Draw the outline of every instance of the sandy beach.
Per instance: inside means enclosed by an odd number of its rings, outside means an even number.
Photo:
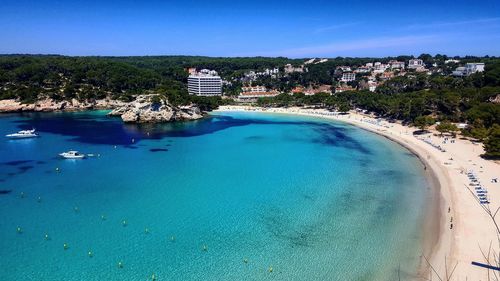
[[[480,183],[488,191],[489,207],[493,211],[500,207],[500,182],[494,183],[491,179],[500,177],[500,164],[479,157],[484,152],[482,145],[458,138],[446,140],[437,133],[422,135],[417,138],[412,133],[418,129],[393,123],[352,112],[345,115],[336,115],[326,110],[320,109],[288,108],[261,108],[245,106],[222,106],[218,111],[248,111],[303,115],[319,117],[346,122],[386,137],[406,147],[418,156],[426,167],[435,198],[429,204],[429,215],[423,230],[425,239],[422,252],[429,260],[434,270],[438,272],[442,280],[446,280],[446,272],[451,273],[456,264],[451,280],[488,280],[488,270],[471,264],[473,262],[487,263],[481,251],[487,253],[491,243],[493,248],[498,249],[496,233],[494,226],[490,218],[483,209],[470,189],[474,191],[474,187],[470,187],[470,180],[467,176],[467,172],[472,171]],[[432,280],[439,280],[429,267],[423,258],[421,274],[430,279],[432,273]],[[442,150],[436,147],[440,146]]]

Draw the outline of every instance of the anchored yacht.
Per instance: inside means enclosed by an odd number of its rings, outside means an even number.
[[[71,150],[71,151],[60,153],[59,155],[64,158],[69,159],[81,159],[85,157],[85,155],[80,153],[77,151]]]
[[[35,129],[31,129],[33,130],[23,130],[19,131],[16,133],[14,133],[6,135],[6,137],[14,139],[25,138],[31,138],[40,136],[35,132]]]

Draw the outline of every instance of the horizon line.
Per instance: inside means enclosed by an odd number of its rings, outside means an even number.
[[[201,55],[175,54],[158,54],[150,55],[152,54],[138,55],[74,55],[50,53],[0,53],[0,57],[3,56],[43,56],[66,57],[80,57],[109,58],[132,57],[193,57],[216,58],[283,58],[292,60],[311,59],[325,59],[352,58],[358,59],[383,58],[410,57],[418,58],[421,55],[430,55],[434,57],[438,55],[445,56],[452,58],[456,57],[463,58],[471,57],[486,58],[496,58],[500,57],[496,55],[470,55],[472,54],[464,55],[451,55],[439,53],[425,53],[415,54],[405,54],[382,56],[338,56],[334,57],[324,56],[299,57],[277,56],[253,55],[255,56],[230,56],[232,55],[224,56]]]

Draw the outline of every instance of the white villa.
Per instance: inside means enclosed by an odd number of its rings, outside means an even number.
[[[354,81],[356,78],[356,74],[351,72],[345,72],[347,73],[343,73],[342,76],[341,81],[343,82],[347,82]]]
[[[472,74],[480,72],[484,72],[485,65],[483,64],[485,63],[467,63],[465,66],[456,68],[456,70],[452,72],[452,75],[457,76],[468,76]]]
[[[408,64],[408,68],[411,69],[421,69],[425,68],[425,66],[423,60],[419,59],[410,59]]]

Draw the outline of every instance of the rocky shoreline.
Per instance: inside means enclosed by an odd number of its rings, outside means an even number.
[[[0,100],[0,113],[23,112],[46,112],[69,111],[79,111],[99,109],[106,109],[113,110],[107,115],[112,116],[119,116],[124,122],[131,123],[156,123],[199,119],[204,117],[204,113],[196,105],[176,106],[170,105],[167,100],[162,99],[157,95],[138,95],[134,101],[126,103],[122,101],[110,99],[105,99],[81,102],[75,99],[67,101],[58,101],[48,98],[40,100],[30,104],[25,104],[13,99],[4,100]]]
[[[170,104],[165,100],[157,98],[157,95],[143,95],[136,97],[135,101],[123,105],[116,108],[107,115],[114,116],[120,116],[124,122],[131,123],[153,123],[177,121],[203,119],[203,113],[196,105],[178,106],[174,106]]]
[[[106,99],[82,102],[75,99],[67,101],[58,101],[48,98],[47,98],[34,102],[36,103],[25,104],[13,99],[0,100],[0,113],[19,112],[43,112],[66,111],[78,111],[96,109],[114,109],[127,103],[118,100]]]

